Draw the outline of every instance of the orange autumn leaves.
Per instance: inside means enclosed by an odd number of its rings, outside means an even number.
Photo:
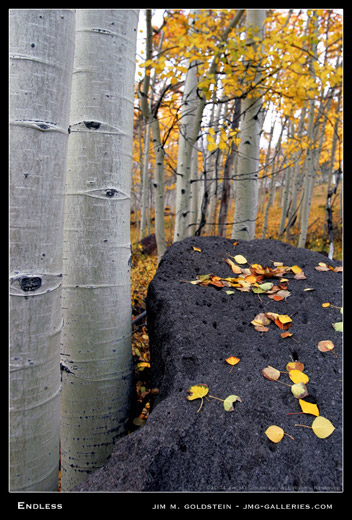
[[[269,331],[268,325],[272,322],[282,330],[286,331],[291,327],[292,323],[292,318],[285,314],[281,314],[270,312],[265,313],[259,313],[251,322],[255,329],[260,332],[265,332]],[[283,332],[285,333],[281,333],[281,337],[286,338],[284,337],[292,336],[292,334],[288,332]]]
[[[181,280],[195,285],[208,286],[212,285],[219,288],[235,289],[241,292],[252,292],[258,295],[263,294],[267,294],[269,298],[275,301],[284,300],[292,294],[288,290],[288,285],[289,279],[282,277],[286,274],[293,273],[295,279],[304,279],[306,278],[302,269],[298,265],[290,266],[284,266],[282,262],[274,262],[274,267],[263,266],[257,263],[249,264],[246,258],[242,255],[236,255],[234,256],[228,255],[232,258],[223,259],[230,267],[236,277],[223,277],[212,274],[197,275],[196,280],[189,281]],[[275,284],[273,282],[265,281],[269,278],[280,278],[279,282]],[[199,248],[192,247],[194,251],[201,252]],[[233,294],[232,290],[226,290],[226,294]]]

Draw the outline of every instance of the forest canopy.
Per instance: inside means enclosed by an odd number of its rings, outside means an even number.
[[[137,235],[143,238],[151,229],[149,219],[154,219],[159,249],[162,255],[166,244],[192,234],[218,234],[241,238],[237,221],[254,221],[254,225],[246,238],[268,237],[268,216],[277,195],[280,212],[274,237],[289,240],[293,238],[296,245],[306,246],[308,224],[314,187],[325,182],[327,193],[339,182],[342,169],[342,14],[338,9],[290,9],[256,10],[202,9],[198,10],[156,9],[140,15],[134,126],[132,203],[136,216]],[[243,134],[246,117],[256,121],[256,143],[251,142],[251,152],[247,153],[245,144],[254,139]],[[166,237],[160,202],[169,209],[175,218]],[[256,187],[248,199],[243,192],[249,188],[251,177]],[[248,23],[249,16],[254,17],[261,12],[264,19]],[[252,214],[240,212],[242,205],[251,206]]]

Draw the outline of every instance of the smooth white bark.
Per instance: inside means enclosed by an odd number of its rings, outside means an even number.
[[[75,16],[73,10],[12,9],[10,13],[10,394],[10,483],[10,491],[58,491],[59,446],[60,338],[62,329],[61,298],[63,230],[65,172],[69,119],[69,106],[74,45],[74,32]]]
[[[132,138],[136,33],[139,11],[131,10],[98,10],[78,10],[76,16],[76,40],[71,109],[71,132],[68,151],[65,213],[63,303],[64,327],[61,361],[62,365],[61,436],[62,490],[69,490],[86,478],[88,473],[102,466],[110,454],[116,437],[124,433],[128,417],[132,383],[130,272],[130,188],[132,165]]]
[[[197,73],[197,61],[190,60],[188,66],[185,82],[180,115],[178,149],[176,191],[176,207],[174,237],[174,241],[178,241],[183,239],[190,234],[189,228],[191,212],[191,183],[192,155],[196,139],[198,135],[196,128],[200,126],[201,114],[199,119],[197,112],[200,101],[197,91],[198,80]],[[198,9],[191,12],[196,16],[200,13]]]
[[[262,124],[261,108],[262,102],[260,87],[250,92],[242,102],[241,110],[242,114],[240,130],[240,140],[238,155],[238,171],[236,175],[235,186],[235,206],[234,223],[231,237],[242,240],[250,240],[254,238],[257,213],[258,197],[258,180],[260,139]],[[263,28],[266,14],[266,10],[257,10],[247,10],[246,19],[246,27],[247,31],[257,30],[253,35],[263,38]],[[253,44],[252,36],[250,33],[246,40],[248,44]],[[248,67],[254,66],[249,62]],[[261,75],[257,75],[256,82]]]

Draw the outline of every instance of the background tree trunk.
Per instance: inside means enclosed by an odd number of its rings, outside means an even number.
[[[305,163],[305,172],[303,189],[301,215],[300,213],[301,224],[298,242],[298,247],[305,247],[307,237],[309,213],[314,182],[314,160],[316,153],[316,136],[314,130],[314,123],[315,101],[314,97],[312,94],[309,103],[309,108],[307,128],[307,132],[308,146]],[[318,22],[313,20],[313,25],[314,29],[311,40],[310,59],[310,63],[309,67],[311,75],[315,82],[315,74],[313,64],[317,54],[317,45],[314,41],[318,28]]]
[[[196,138],[199,132],[194,130],[200,123],[197,119],[197,109],[200,101],[197,91],[198,80],[197,75],[197,61],[189,61],[183,95],[179,128],[178,152],[177,167],[176,192],[176,207],[174,237],[174,241],[181,240],[190,234],[189,228],[191,208],[191,181],[192,155]],[[196,17],[200,10],[195,10],[192,12]]]
[[[242,102],[242,115],[240,129],[240,134],[241,140],[239,146],[238,171],[236,175],[235,186],[235,210],[234,221],[232,237],[242,240],[250,240],[254,238],[257,211],[258,191],[259,151],[261,129],[263,121],[261,116],[262,102],[260,89],[256,88]],[[255,46],[252,39],[253,35],[263,38],[263,28],[266,15],[265,10],[247,10],[246,19],[247,39],[247,43]],[[256,65],[249,62],[248,69]],[[256,82],[261,75],[256,74]]]
[[[71,131],[68,154],[65,216],[63,305],[64,329],[61,359],[62,366],[61,435],[62,489],[69,490],[84,479],[88,473],[102,466],[111,453],[115,437],[124,434],[129,412],[132,382],[130,271],[130,187],[132,164],[132,141],[135,57],[138,10],[98,10],[78,10],[76,17],[76,43],[71,106]]]
[[[75,15],[73,10],[39,9],[12,9],[10,15],[10,274],[10,491],[58,491],[59,446],[60,338],[62,329],[61,298],[64,197],[63,199],[68,134],[71,79],[73,60]]]

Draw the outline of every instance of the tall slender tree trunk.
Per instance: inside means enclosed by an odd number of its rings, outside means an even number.
[[[64,188],[69,119],[69,108],[74,45],[75,14],[73,10],[45,9],[12,9],[10,15],[10,249],[10,491],[58,491],[59,446],[60,338],[62,329],[61,298],[64,200]]]
[[[62,490],[70,490],[86,478],[87,474],[104,465],[112,450],[114,439],[124,434],[128,418],[132,384],[130,272],[130,184],[132,165],[132,139],[136,35],[138,10],[106,10],[77,10],[76,21],[76,46],[72,87],[71,126],[68,154],[65,215],[63,305],[64,329],[61,359],[62,368],[61,435]]]
[[[218,148],[213,151],[206,150],[207,178],[206,180],[207,184],[207,196],[208,196],[206,216],[206,223],[203,230],[203,234],[214,235],[215,233],[215,217],[217,198],[218,174],[219,157],[222,151]],[[215,136],[218,134],[220,123],[221,114],[223,110],[224,106],[221,102],[215,105],[215,94],[214,96],[214,102],[210,116],[209,127],[213,129]]]
[[[268,223],[269,213],[270,209],[273,204],[275,197],[278,174],[275,170],[279,168],[278,163],[278,159],[281,147],[281,143],[283,132],[286,124],[286,120],[281,126],[280,135],[277,142],[275,146],[274,155],[272,159],[271,173],[269,195],[267,205],[265,209],[264,217],[264,221],[262,235],[263,240],[266,236]]]
[[[221,236],[226,236],[226,221],[231,198],[231,187],[236,153],[237,149],[233,141],[230,150],[225,162],[224,171],[224,176],[222,190],[218,224],[218,234]],[[238,129],[241,109],[241,99],[236,99],[233,109],[234,111],[231,127],[233,131]]]
[[[155,80],[155,71],[151,82],[150,79],[150,68],[146,67],[148,72],[144,75],[142,89],[140,93],[141,108],[144,119],[147,125],[147,129],[145,141],[145,146],[148,146],[148,154],[149,156],[150,136],[150,130],[152,133],[152,143],[155,154],[154,176],[152,185],[155,198],[155,232],[158,255],[158,260],[160,260],[166,249],[166,245],[164,225],[164,155],[165,157],[164,147],[161,138],[160,126],[157,113],[159,102],[153,111],[153,91]],[[146,41],[146,60],[152,60],[152,39],[153,35],[152,22],[152,13],[150,9],[146,9],[146,30],[147,34]],[[142,225],[146,218],[146,203],[148,190],[147,175],[145,175],[143,183],[142,210]],[[159,52],[161,51],[163,40],[163,33],[160,38],[159,47]],[[149,100],[149,89],[151,86],[151,94]],[[145,233],[141,234],[141,238],[145,237]]]
[[[192,153],[187,153],[193,148],[199,133],[204,110],[206,103],[206,97],[199,98],[197,95],[196,90],[197,83],[194,87],[194,81],[191,72],[193,67],[191,63],[187,75],[184,90],[184,101],[188,100],[190,93],[194,93],[198,98],[193,105],[187,108],[186,114],[190,115],[193,119],[192,127],[187,129],[187,135],[183,134],[186,138],[185,143],[179,142],[177,172],[175,226],[174,237],[175,242],[181,240],[187,236],[190,195],[189,197],[189,175],[191,168],[191,163]],[[244,13],[244,10],[239,10],[236,14],[222,34],[220,39],[221,43],[226,42],[231,31],[240,21]],[[221,55],[224,49],[222,44],[219,50],[215,55],[208,72],[208,76],[214,75]],[[207,205],[206,199],[202,203],[202,213],[200,225],[196,233],[200,235],[201,229],[204,225],[204,210]],[[207,197],[207,181],[205,178],[204,183],[204,189],[205,197]],[[181,127],[180,134],[185,131]],[[185,144],[185,151],[181,150]],[[189,85],[186,84],[189,76]]]
[[[304,180],[302,205],[300,217],[301,219],[301,224],[298,242],[298,247],[305,247],[307,238],[308,224],[310,209],[310,205],[314,182],[314,162],[316,142],[314,128],[314,122],[315,100],[313,94],[309,101],[309,108],[307,130],[308,148],[305,163],[305,176]],[[315,74],[313,66],[317,51],[317,44],[312,42],[310,52],[310,73],[313,79],[315,78]],[[317,20],[313,22],[314,31],[313,29],[312,39],[313,40],[318,30],[318,25]]]
[[[183,94],[179,130],[177,169],[176,190],[176,207],[174,237],[174,241],[181,240],[189,235],[190,214],[191,204],[191,175],[193,146],[198,133],[193,129],[200,123],[196,120],[199,101],[199,97],[197,91],[198,80],[197,73],[197,61],[189,61]],[[200,13],[198,9],[191,12],[196,16]]]
[[[145,119],[146,130],[144,136],[143,170],[142,183],[141,206],[141,217],[140,236],[140,240],[144,238],[147,234],[149,211],[149,165],[150,147],[151,129],[151,125],[149,120]]]
[[[260,137],[263,119],[261,114],[262,106],[261,90],[257,88],[248,95],[242,102],[242,116],[240,130],[240,134],[241,140],[239,146],[238,170],[235,182],[235,209],[234,222],[232,236],[241,240],[249,240],[254,238],[257,213],[258,195],[258,180],[260,141]],[[252,39],[254,35],[263,38],[264,24],[266,14],[266,10],[247,10],[246,20],[247,36],[247,44],[256,46]],[[248,62],[248,69],[256,65]],[[260,76],[257,72],[255,77],[257,82]]]
[[[153,138],[152,140],[155,151],[155,161],[153,185],[155,196],[155,233],[157,246],[158,258],[159,262],[166,250],[165,230],[164,221],[164,156],[165,154],[163,145],[161,139],[159,122],[156,116],[152,116],[152,134]]]

